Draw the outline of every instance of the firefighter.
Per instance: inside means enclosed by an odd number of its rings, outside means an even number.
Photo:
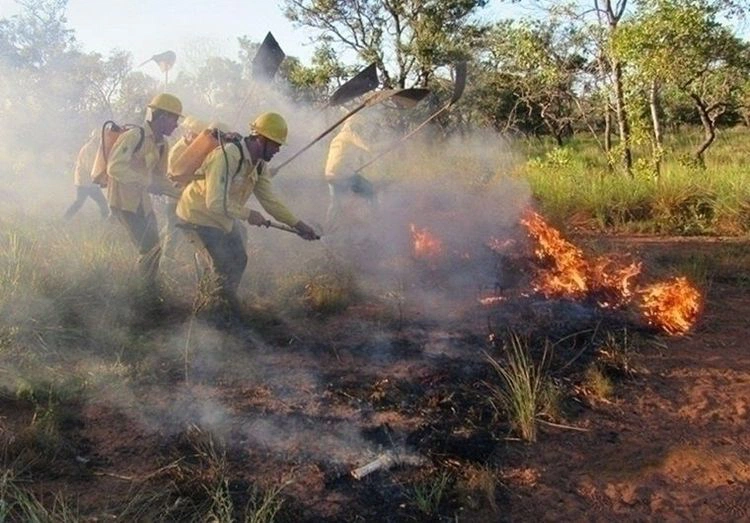
[[[169,150],[168,159],[168,173],[172,172],[175,161],[188,147],[201,131],[208,128],[208,124],[201,120],[187,115],[180,124],[182,131],[182,135]],[[176,213],[177,199],[170,196],[166,196],[165,201],[164,212],[167,223],[162,232],[162,250],[164,256],[170,256],[175,249],[178,235],[176,227],[177,221]],[[181,191],[181,187],[176,188]]]
[[[201,120],[187,115],[180,124],[182,131],[182,135],[170,149],[168,159],[168,170],[172,172],[172,167],[176,158],[180,156],[201,131],[208,128],[208,124]]]
[[[196,173],[196,179],[187,185],[178,203],[177,216],[185,222],[184,226],[195,232],[199,246],[205,248],[211,260],[212,268],[217,280],[219,294],[236,313],[238,304],[237,291],[248,260],[240,230],[242,221],[257,226],[268,225],[268,220],[259,212],[244,206],[253,194],[265,211],[275,219],[295,229],[301,237],[307,240],[319,239],[314,230],[298,218],[278,200],[273,191],[268,163],[286,142],[288,130],[284,117],[276,113],[268,112],[260,115],[251,123],[249,136],[239,138],[239,142],[222,144],[209,153]]]
[[[166,138],[175,130],[182,112],[182,102],[172,94],[162,93],[155,96],[148,105],[145,126],[132,128],[120,135],[112,148],[107,166],[107,172],[110,178],[107,188],[107,197],[112,214],[123,224],[139,252],[138,266],[148,289],[154,291],[160,258],[160,250],[157,224],[149,193],[170,195],[179,198],[179,191],[170,184],[166,177],[168,155]]]
[[[94,184],[91,178],[91,170],[99,147],[100,139],[100,129],[94,129],[91,133],[88,140],[80,149],[77,158],[74,170],[74,184],[76,188],[76,198],[66,211],[64,215],[64,219],[71,219],[85,203],[86,198],[90,198],[98,205],[102,219],[106,219],[109,215],[109,211],[106,198],[98,185]]]
[[[356,229],[360,222],[367,221],[368,205],[361,205],[365,201],[372,203],[374,196],[372,184],[362,175],[354,174],[355,170],[365,163],[371,153],[371,149],[363,138],[364,122],[360,115],[354,115],[347,119],[336,136],[330,142],[324,175],[329,187],[329,204],[326,216],[326,231],[341,236]]]

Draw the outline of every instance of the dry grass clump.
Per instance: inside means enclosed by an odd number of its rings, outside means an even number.
[[[473,510],[480,510],[486,507],[490,509],[493,514],[497,514],[499,510],[497,505],[496,496],[496,491],[498,486],[497,475],[497,471],[485,466],[468,465],[463,468],[461,476],[457,482],[457,489],[461,497],[463,503],[469,508]]]
[[[434,516],[438,514],[441,501],[445,498],[446,492],[453,479],[451,475],[447,472],[443,471],[433,477],[414,486],[410,497],[412,499],[419,511],[428,516]]]
[[[350,270],[336,264],[324,266],[312,263],[305,272],[285,275],[278,280],[277,304],[280,308],[299,313],[312,313],[326,315],[342,312],[357,300],[358,292],[355,274]]]
[[[154,473],[136,490],[128,501],[117,511],[122,518],[133,520],[154,520],[227,523],[238,521],[257,523],[267,523],[275,520],[284,503],[281,493],[286,484],[277,485],[264,490],[251,485],[240,491],[229,487],[233,484],[230,466],[224,446],[210,433],[195,425],[191,425],[177,437],[174,447],[175,456],[171,461]]]
[[[528,343],[515,334],[511,334],[503,346],[503,360],[496,359],[486,353],[486,359],[495,371],[499,379],[499,383],[488,384],[491,394],[491,401],[497,412],[506,414],[512,426],[523,440],[530,442],[536,441],[537,433],[537,417],[550,407],[550,386],[547,372],[550,356],[550,352],[546,344],[540,362],[533,361]]]
[[[605,373],[598,364],[594,363],[587,368],[584,373],[582,384],[586,392],[596,399],[603,400],[609,400],[612,396],[614,392],[614,383]]]
[[[18,475],[17,471],[11,467],[4,469],[0,475],[0,521],[57,522],[62,523],[82,521],[76,507],[66,499],[62,493],[56,493],[53,498],[52,506],[48,509],[31,490],[31,482]]]

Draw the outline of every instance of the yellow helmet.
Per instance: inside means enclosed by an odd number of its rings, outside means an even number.
[[[148,105],[149,108],[158,110],[162,110],[182,117],[182,103],[176,96],[166,93],[160,93],[154,97]]]
[[[186,116],[181,123],[181,125],[183,128],[196,134],[207,128],[208,128],[208,124],[204,121],[194,117],[190,116]]]
[[[251,131],[255,134],[260,135],[277,143],[282,145],[286,144],[288,132],[288,127],[286,122],[280,114],[272,112],[267,112],[258,116],[251,124]]]

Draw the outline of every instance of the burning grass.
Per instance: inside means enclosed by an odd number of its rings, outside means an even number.
[[[647,286],[639,291],[641,296],[641,309],[642,313],[649,323],[671,335],[683,334],[689,331],[696,322],[701,310],[701,294],[683,277],[676,277],[669,281],[657,283]]]
[[[642,263],[634,261],[619,261],[610,255],[587,259],[582,250],[563,238],[559,231],[547,224],[540,215],[530,212],[521,221],[535,242],[534,254],[541,265],[532,283],[533,289],[548,298],[564,298],[576,300],[594,300],[600,307],[620,309],[630,306],[638,295],[640,299],[640,312],[648,324],[656,327],[671,335],[685,334],[695,325],[701,308],[701,293],[683,277],[667,282],[651,284],[639,284],[638,279],[642,272]]]

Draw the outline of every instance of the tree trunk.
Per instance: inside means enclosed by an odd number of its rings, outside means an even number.
[[[704,154],[705,152],[715,139],[715,120],[711,118],[710,113],[706,105],[698,95],[691,93],[690,96],[693,100],[699,115],[704,131],[704,140],[697,149],[694,154],[696,161],[701,168],[705,168],[705,163]]]
[[[549,132],[554,138],[558,147],[563,147],[564,144],[563,139],[563,134],[562,130],[555,125],[550,119],[543,116],[543,121]]]
[[[608,103],[605,110],[604,121],[605,126],[604,129],[604,140],[603,140],[605,152],[609,155],[611,153],[612,145],[612,122],[611,113]]]
[[[615,106],[618,125],[620,144],[622,148],[622,158],[623,164],[628,175],[632,176],[632,155],[630,147],[630,131],[625,104],[622,77],[622,67],[619,61],[613,61],[613,77],[615,89]]]
[[[653,154],[655,173],[657,177],[660,176],[660,171],[662,148],[663,139],[659,112],[659,85],[657,80],[653,80],[650,87],[649,96],[649,103],[652,122],[654,145],[652,153]]]

